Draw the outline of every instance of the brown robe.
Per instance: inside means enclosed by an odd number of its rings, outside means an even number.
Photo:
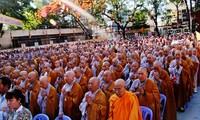
[[[174,90],[173,85],[170,80],[169,73],[168,75],[167,71],[163,70],[161,72],[160,78],[162,81],[161,87],[161,91],[160,92],[165,95],[167,99],[166,104],[166,106],[163,120],[175,120],[177,119],[176,108],[175,100],[174,95]]]
[[[46,113],[50,120],[56,119],[54,118],[57,117],[58,113],[58,96],[56,90],[52,85],[49,92],[49,95],[47,96],[46,105]]]
[[[81,101],[83,98],[84,94],[80,85],[76,82],[74,82],[73,86],[70,92],[67,92],[63,97],[63,110],[64,114],[68,116],[73,120],[80,120],[81,116],[81,113],[79,109],[79,104],[80,106]]]
[[[37,98],[41,87],[40,86],[38,81],[37,80],[33,87],[33,89],[29,97],[30,99],[30,110],[33,116],[33,117],[38,114],[40,113],[40,109],[38,103],[37,102]]]
[[[83,93],[86,93],[88,90],[88,81],[87,77],[83,75],[81,78],[80,83],[79,83],[83,91]]]
[[[113,70],[109,70],[111,71],[112,80],[115,81],[117,80],[116,76]]]
[[[50,80],[50,84],[54,86],[55,82],[57,78],[56,72],[53,70],[52,69],[48,76],[48,77],[52,78]]]
[[[124,68],[126,65],[126,60],[124,59],[122,59],[121,62],[122,67]]]
[[[145,86],[143,88],[145,92],[145,94],[143,95],[139,95],[138,98],[140,105],[143,106],[149,107],[152,110],[153,114],[153,120],[159,120],[161,119],[160,110],[160,95],[157,85],[155,84],[153,80],[147,79]]]
[[[66,84],[65,80],[61,80],[60,84],[59,82],[58,84],[57,93],[59,93],[60,94],[62,90],[62,87]]]
[[[186,83],[187,87],[187,89],[186,87],[187,91],[187,98],[185,99],[189,100],[190,96],[193,94],[194,90],[194,74],[195,76],[194,66],[192,60],[189,58],[187,58],[183,61],[185,61],[185,63],[183,62],[182,64],[185,70],[187,70],[188,76],[189,77],[187,81],[187,85]]]
[[[190,80],[188,72],[186,69],[182,69],[182,71],[180,77],[180,81],[179,85],[176,85],[175,83],[174,88],[174,94],[176,105],[177,108],[184,107],[184,106],[188,99],[187,97],[188,91],[187,92],[188,88],[187,90],[188,85],[187,85],[189,78]]]
[[[123,69],[123,68],[120,64],[117,66],[117,70],[115,71],[114,71],[116,78],[117,79],[122,78],[123,72],[122,73]]]
[[[84,74],[88,79],[89,80],[92,76],[92,72],[90,68],[88,67],[87,66],[85,73]]]
[[[114,93],[114,81],[110,81],[112,82],[109,84],[107,89],[105,90],[107,91],[103,91],[105,94],[107,98],[108,101],[109,99]]]
[[[106,96],[101,90],[99,91],[98,91],[94,99],[92,104],[87,106],[87,108],[88,120],[105,120],[107,119],[108,111],[108,99],[107,101]]]

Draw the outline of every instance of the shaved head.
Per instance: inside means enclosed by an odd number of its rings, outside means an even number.
[[[97,77],[94,77],[90,78],[90,79],[88,83],[88,89],[93,93],[97,90],[99,89],[100,81]]]
[[[73,81],[75,79],[75,75],[74,71],[67,71],[64,75],[64,79],[66,82],[66,83],[70,85]]]
[[[28,79],[30,83],[34,83],[38,78],[36,77],[38,77],[36,72],[34,71],[30,72],[28,75]]]
[[[40,80],[40,86],[45,89],[47,88],[49,82],[48,81],[48,77],[46,76],[41,76],[39,82]]]
[[[115,81],[114,85],[120,85],[124,87],[126,86],[125,81],[123,79],[119,79]]]
[[[147,69],[143,67],[140,67],[138,70],[138,79],[142,82],[146,80],[148,75]]]
[[[122,97],[126,91],[126,85],[124,80],[123,79],[119,79],[115,81],[114,86],[115,93],[118,97]]]
[[[155,61],[153,65],[153,66],[157,66],[162,67],[162,65],[160,61]]]

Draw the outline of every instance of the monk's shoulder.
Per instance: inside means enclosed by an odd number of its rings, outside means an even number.
[[[152,80],[148,78],[146,82],[146,83],[148,86],[155,85],[157,84]]]

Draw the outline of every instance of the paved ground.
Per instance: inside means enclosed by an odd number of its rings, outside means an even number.
[[[182,112],[177,112],[178,120],[200,120],[200,87],[198,87],[198,92],[197,94],[193,94],[193,97],[189,103],[188,101],[188,108],[184,111],[186,112],[180,113]]]

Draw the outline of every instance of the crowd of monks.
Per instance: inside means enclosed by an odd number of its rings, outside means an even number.
[[[152,37],[127,40],[128,39],[95,41],[91,42],[80,42],[72,44],[66,44],[15,50],[0,52],[0,70],[1,76],[6,76],[10,78],[12,82],[11,88],[20,89],[25,96],[26,100],[24,104],[31,112],[33,116],[42,113],[47,114],[51,120],[58,116],[67,115],[73,120],[98,120],[137,119],[141,119],[141,115],[138,111],[140,106],[145,106],[150,108],[153,113],[153,120],[161,120],[161,111],[160,94],[164,94],[167,99],[163,120],[177,120],[176,110],[184,112],[186,104],[194,93],[197,93],[197,87],[200,82],[199,66],[200,54],[200,48],[193,34],[182,34],[178,35],[172,35],[160,37]],[[183,42],[177,42],[181,40]],[[134,117],[129,117],[133,115]]]

